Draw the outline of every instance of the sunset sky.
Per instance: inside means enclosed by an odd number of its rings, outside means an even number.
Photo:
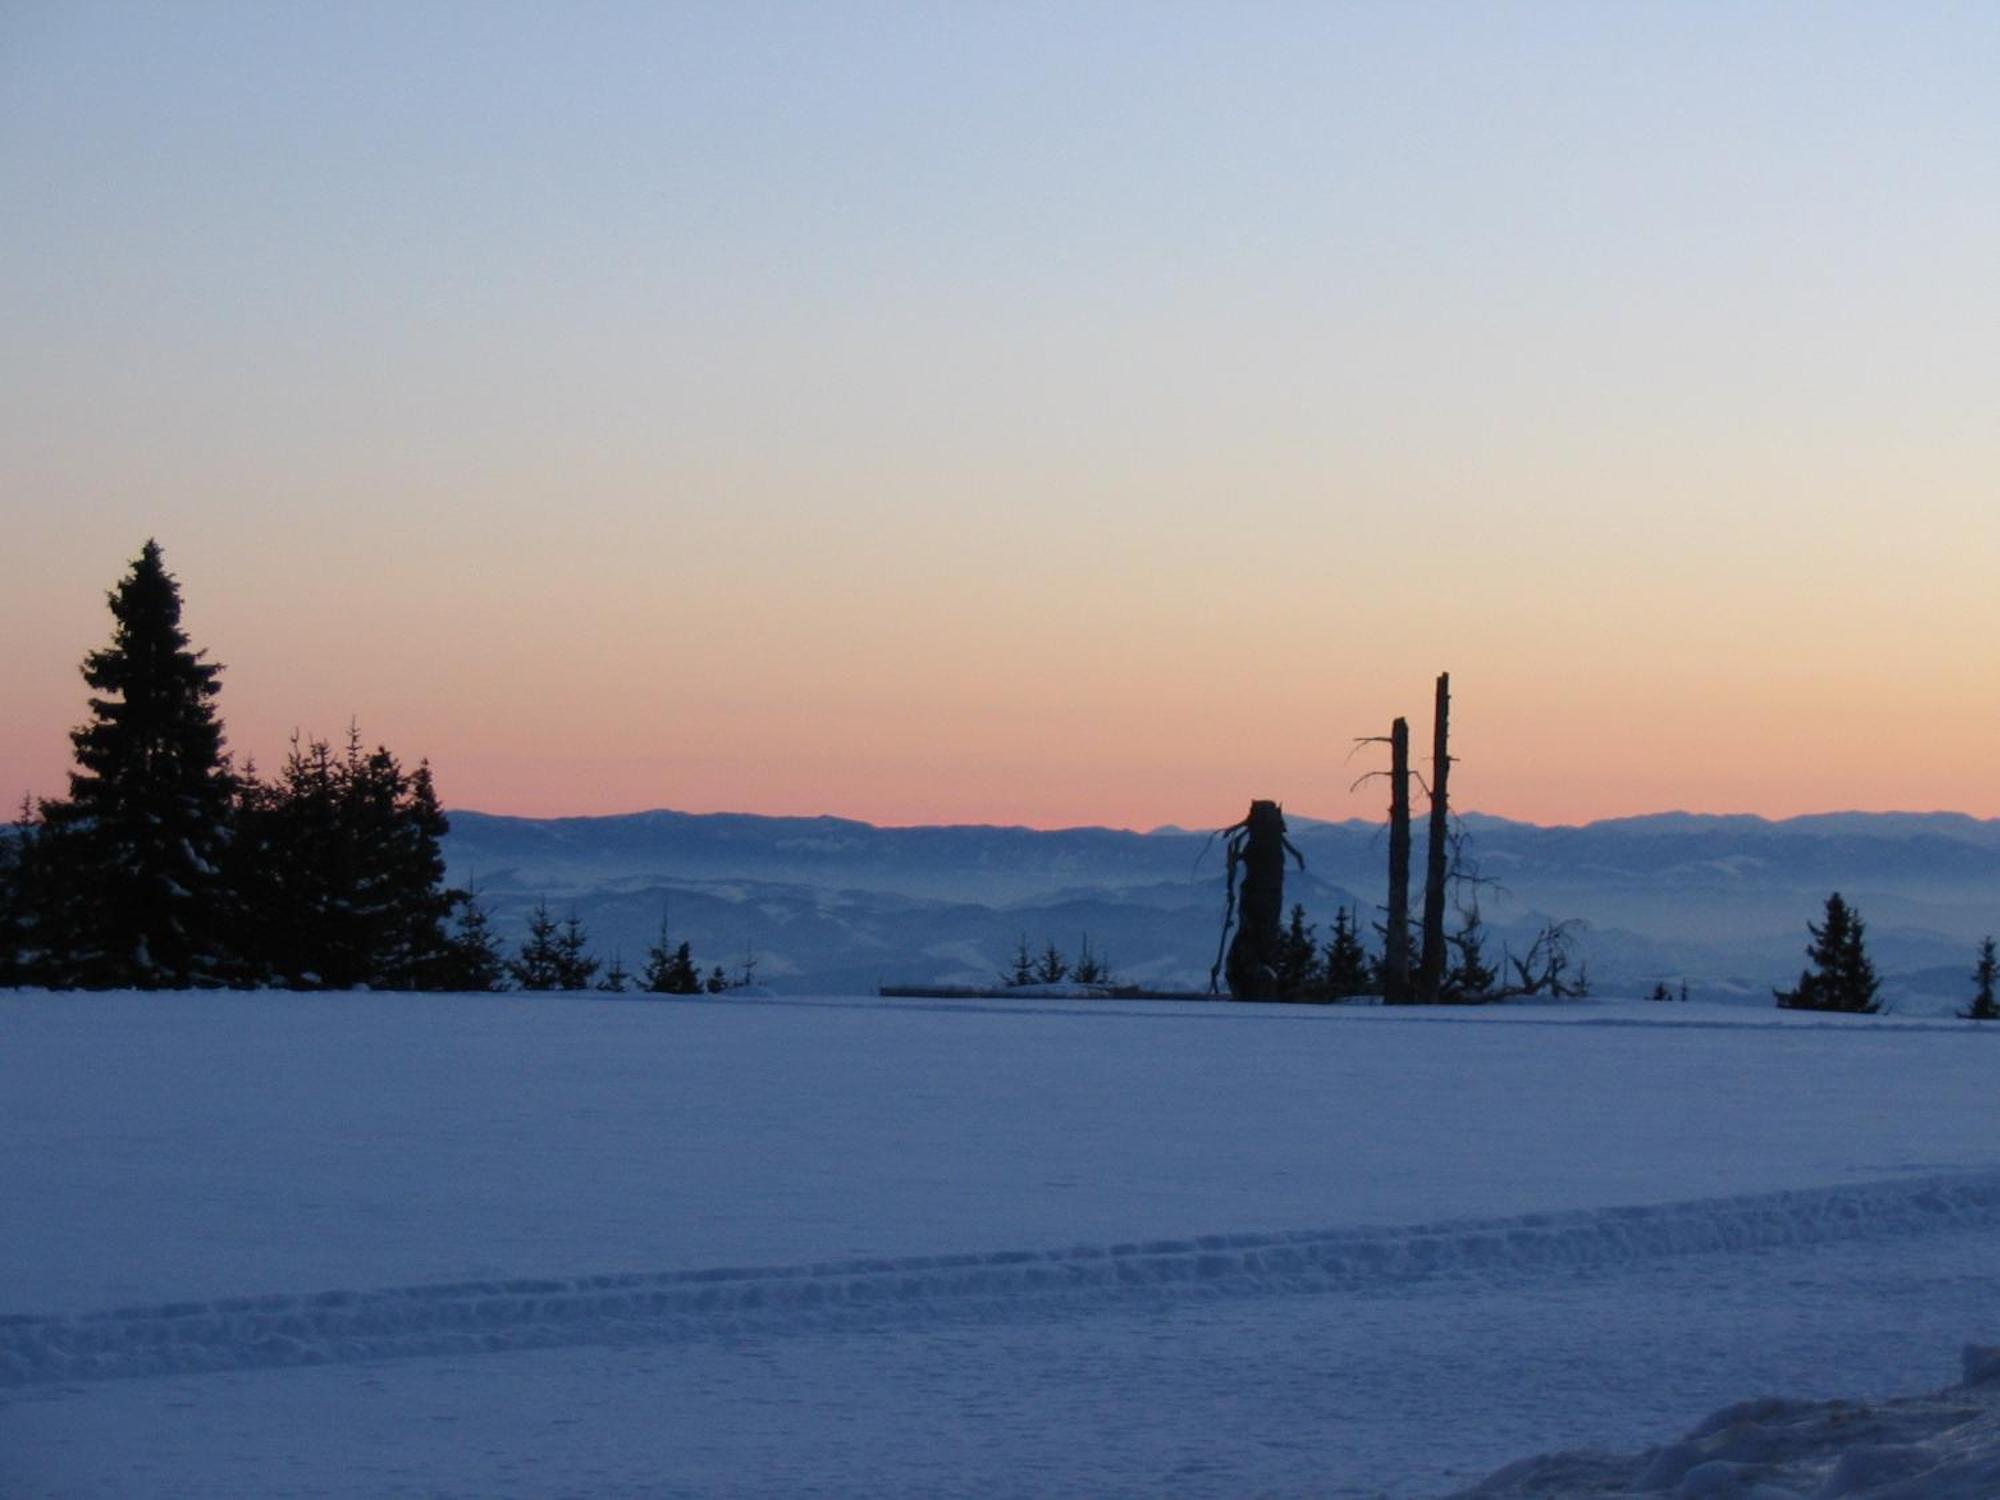
[[[1383,797],[1349,747],[1402,713],[1426,737],[1433,675],[1454,673],[1461,805],[1548,823],[1675,808],[1779,814],[1846,808],[2000,808],[2000,6],[1807,4],[120,5],[0,2],[0,797],[62,793],[83,654],[109,636],[103,597],[151,535],[184,585],[190,633],[227,667],[222,707],[236,753],[275,763],[292,732],[363,735],[434,763],[448,805],[541,815],[670,807],[928,821],[1219,825],[1263,795],[1315,816],[1375,816]]]

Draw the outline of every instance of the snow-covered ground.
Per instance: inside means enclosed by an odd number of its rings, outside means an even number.
[[[1948,1390],[1871,1405],[1764,1398],[1733,1404],[1708,1416],[1682,1439],[1632,1456],[1579,1451],[1544,1455],[1510,1465],[1464,1493],[1464,1500],[1523,1500],[1551,1496],[1563,1500],[1612,1500],[1625,1496],[1742,1496],[1746,1500],[1833,1500],[1837,1497],[1874,1497],[1878,1500],[1991,1500],[2000,1493],[2000,1348],[1968,1345],[1962,1361],[1963,1383]]]
[[[1944,1383],[1960,1346],[2000,1325],[2000,1038],[1968,1025],[1631,1003],[1427,1013],[1177,1004],[481,997],[0,995],[0,1493],[10,1495],[1438,1494],[1534,1451],[1640,1448],[1678,1438],[1703,1412],[1752,1394],[1874,1399]]]

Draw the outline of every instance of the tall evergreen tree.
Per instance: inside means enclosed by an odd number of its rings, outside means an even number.
[[[41,805],[47,839],[36,853],[56,866],[46,872],[66,887],[67,909],[47,911],[39,938],[46,980],[63,985],[157,988],[219,983],[226,975],[227,911],[221,867],[228,842],[234,781],[215,704],[222,668],[191,648],[181,625],[182,596],[151,539],[107,600],[115,622],[111,643],[87,655],[81,671],[91,691],[88,721],[71,732],[75,763],[66,800]]]
[[[1972,977],[1975,987],[1975,995],[1969,1007],[1959,1013],[1962,1018],[1983,1021],[2000,1020],[2000,1003],[1996,1003],[1996,981],[2000,981],[2000,957],[1996,957],[1995,939],[1989,935],[1982,942],[1976,967]]]
[[[1828,897],[1822,923],[1809,925],[1808,966],[1793,989],[1773,991],[1780,1008],[1861,1013],[1878,1012],[1879,980],[1865,950],[1865,923],[1836,891]]]
[[[348,801],[357,829],[360,908],[357,914],[367,951],[367,983],[376,988],[403,990],[440,988],[451,958],[447,925],[458,895],[446,887],[442,840],[450,826],[438,802],[428,761],[407,774],[387,749],[379,747],[362,760],[350,752]]]
[[[238,835],[231,856],[231,884],[240,894],[247,981],[296,989],[348,988],[360,981],[361,956],[347,917],[354,904],[355,851],[344,827],[340,764],[326,740],[304,742],[295,733],[287,756],[274,779],[246,778],[237,808]]]

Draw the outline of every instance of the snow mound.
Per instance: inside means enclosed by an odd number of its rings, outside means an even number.
[[[1390,1228],[1230,1234],[1096,1246],[551,1278],[529,1278],[238,1297],[117,1308],[80,1314],[0,1316],[0,1388],[77,1380],[598,1344],[657,1342],[876,1326],[1069,1318],[1156,1301],[1383,1290],[1443,1277],[1500,1286],[1626,1267],[1677,1255],[1754,1253],[1775,1248],[2000,1228],[2000,1172],[1982,1172],[1638,1207],[1570,1211]],[[1730,1478],[1712,1465],[1762,1462],[1741,1439],[1718,1445],[1701,1432],[1685,1468],[1669,1482],[1678,1494],[1738,1492],[1685,1488]]]
[[[1532,1497],[1562,1497],[1567,1500],[1704,1500],[1708,1496],[1742,1500],[1993,1500],[2000,1488],[2000,1349],[1968,1345],[1964,1355],[1965,1383],[1931,1395],[1871,1405],[1842,1402],[1801,1402],[1770,1398],[1729,1406],[1712,1415],[1677,1442],[1630,1457],[1587,1452],[1548,1454],[1509,1465],[1457,1497],[1469,1500],[1528,1500]]]

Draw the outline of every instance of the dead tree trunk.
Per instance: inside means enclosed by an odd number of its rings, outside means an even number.
[[[1228,872],[1224,930],[1227,952],[1218,962],[1232,999],[1277,999],[1283,904],[1284,863],[1288,851],[1303,866],[1303,859],[1289,842],[1279,803],[1268,800],[1254,800],[1246,819],[1228,830]],[[1233,941],[1229,935],[1232,916],[1235,927]],[[1212,970],[1211,989],[1217,977]]]
[[[1437,677],[1434,716],[1434,733],[1421,956],[1416,991],[1418,1003],[1435,1004],[1440,1000],[1445,968],[1445,905],[1449,872],[1448,772],[1449,673]]]
[[[1395,719],[1390,740],[1392,749],[1388,903],[1382,971],[1383,1000],[1389,1004],[1407,1003],[1411,1000],[1409,938],[1409,884],[1411,843],[1408,727],[1405,718]]]

